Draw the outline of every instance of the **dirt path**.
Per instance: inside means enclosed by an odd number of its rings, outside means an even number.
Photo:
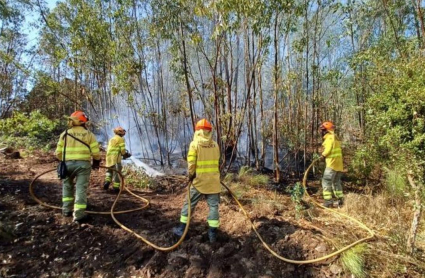
[[[52,155],[37,154],[23,159],[0,159],[0,277],[197,277],[344,277],[340,268],[330,267],[335,258],[321,264],[309,265],[294,265],[285,263],[272,256],[262,245],[250,228],[249,223],[236,205],[223,196],[220,208],[221,224],[218,242],[212,245],[208,242],[206,216],[208,208],[204,201],[200,202],[195,212],[187,238],[180,247],[171,252],[166,253],[155,250],[117,226],[110,216],[95,215],[89,224],[78,225],[61,215],[61,211],[45,208],[37,204],[30,196],[28,186],[35,176],[54,167],[55,163]],[[149,199],[152,205],[146,210],[116,216],[121,222],[158,245],[169,246],[177,241],[170,231],[178,222],[181,206],[186,193],[184,178],[175,176],[171,179],[163,178],[157,181],[161,184],[156,192],[145,192],[134,189],[134,192]],[[245,205],[264,238],[280,255],[294,259],[312,259],[330,252],[330,248],[317,230],[300,227],[294,219],[293,206],[288,196],[283,197],[282,210],[266,214],[253,210],[250,204]],[[104,192],[101,188],[103,173],[97,172],[92,175],[89,193],[89,210],[108,211],[115,198],[114,194]],[[35,185],[35,193],[40,199],[51,204],[61,206],[61,185],[53,173],[44,175]],[[141,203],[127,193],[118,202],[117,210],[135,208]]]

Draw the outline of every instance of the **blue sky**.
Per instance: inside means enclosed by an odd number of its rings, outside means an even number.
[[[34,23],[40,22],[40,16],[38,8],[33,12],[25,15],[24,32],[28,37],[28,47],[34,46],[38,39],[38,36],[39,30],[33,26]],[[51,10],[55,7],[57,2],[61,2],[60,1],[54,0],[46,0],[47,5],[50,10]]]

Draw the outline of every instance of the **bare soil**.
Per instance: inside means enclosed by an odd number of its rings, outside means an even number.
[[[72,222],[72,218],[62,216],[61,211],[44,207],[35,202],[29,192],[29,185],[36,176],[55,167],[54,155],[36,152],[26,157],[17,159],[0,157],[0,277],[209,277],[352,277],[336,263],[337,257],[317,264],[295,265],[286,263],[276,258],[265,249],[250,227],[249,223],[237,205],[227,196],[223,196],[220,208],[221,225],[217,244],[208,243],[206,217],[208,208],[204,200],[199,203],[193,217],[187,239],[176,249],[170,252],[157,251],[118,226],[109,215],[93,215],[89,223],[80,225]],[[244,205],[262,236],[280,255],[296,260],[302,260],[320,257],[333,250],[320,235],[320,229],[303,225],[294,218],[294,206],[289,197],[281,190],[281,204],[284,209],[263,213],[248,201]],[[181,206],[186,195],[185,178],[181,176],[159,177],[155,191],[131,188],[133,192],[150,200],[150,207],[141,211],[116,216],[121,222],[157,245],[170,246],[177,241],[170,230],[178,224]],[[92,172],[88,196],[89,204],[88,210],[108,212],[117,195],[102,189],[105,169]],[[61,184],[53,171],[40,177],[35,184],[35,194],[46,203],[61,206]],[[118,202],[116,210],[136,208],[144,204],[125,192]],[[257,195],[266,194],[267,188],[257,190]]]

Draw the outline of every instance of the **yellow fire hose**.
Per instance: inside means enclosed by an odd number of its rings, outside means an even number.
[[[30,194],[35,201],[39,204],[45,207],[62,210],[62,208],[60,207],[48,204],[42,201],[38,198],[36,196],[33,189],[35,181],[40,177],[50,172],[56,171],[56,167],[55,169],[48,170],[36,176],[30,184],[29,186],[29,190]],[[135,194],[129,190],[126,186],[125,188],[127,192],[128,192],[135,197],[140,200],[143,200],[146,204],[143,206],[139,208],[129,210],[117,211],[113,213],[117,214],[121,214],[133,212],[142,210],[149,206],[149,201],[146,199]],[[118,173],[121,184],[120,191],[121,191],[124,186],[124,179],[121,173],[120,172],[115,170],[116,169],[110,169]],[[102,212],[92,211],[85,211],[90,214],[107,215],[111,214],[111,212],[109,211]],[[109,169],[108,167],[100,166],[100,168],[104,168]],[[115,201],[116,202],[117,198]]]
[[[111,212],[91,212],[87,211],[88,213],[97,214],[110,214],[115,222],[122,228],[135,236],[153,248],[162,251],[170,251],[178,247],[183,241],[189,229],[191,214],[190,189],[191,181],[188,185],[188,192],[187,196],[188,200],[188,221],[183,234],[179,240],[173,245],[169,247],[160,247],[149,241],[124,225],[116,219],[115,214],[121,214],[144,209],[149,205],[149,201],[135,194],[125,187],[124,180],[121,173],[118,172],[121,183],[120,190],[111,208]],[[362,242],[372,239],[374,236],[374,232],[361,222],[345,214],[332,209],[326,208],[314,200],[308,193],[306,189],[307,176],[312,166],[320,159],[315,159],[310,165],[305,172],[302,184],[306,194],[312,202],[323,209],[344,217],[358,224],[360,227],[368,232],[369,236],[358,240],[334,252],[316,259],[306,260],[294,260],[283,257],[276,253],[263,239],[255,227],[254,223],[252,222],[243,206],[229,187],[222,182],[221,183],[229,192],[251,224],[252,228],[266,249],[273,255],[284,262],[301,265],[304,264],[317,263],[337,255],[345,251]],[[137,198],[145,201],[147,204],[141,208],[130,210],[114,212],[114,209],[119,198],[124,188],[131,194]],[[38,203],[44,206],[56,209],[61,209],[60,207],[49,205],[41,201],[34,195],[33,188],[33,182],[46,173],[56,170],[52,169],[42,173],[34,178],[30,185],[30,194]],[[103,169],[108,167],[99,166]]]
[[[190,189],[191,182],[189,182],[188,187],[188,194],[187,192],[188,200],[188,221],[184,231],[180,239],[173,245],[169,247],[161,247],[154,244],[127,227],[117,220],[115,216],[117,214],[122,214],[142,210],[148,207],[150,203],[147,199],[141,197],[134,193],[129,189],[125,186],[124,179],[121,173],[114,169],[102,166],[99,167],[109,169],[115,171],[119,175],[120,183],[120,190],[112,206],[110,211],[104,212],[90,211],[86,211],[87,213],[92,214],[110,215],[117,224],[123,229],[127,231],[143,241],[144,242],[154,248],[161,251],[170,251],[178,247],[183,241],[189,229],[191,214]],[[121,194],[124,189],[135,197],[147,203],[144,206],[139,208],[128,210],[118,211],[114,211],[116,205]],[[33,190],[35,181],[40,177],[45,174],[51,172],[56,171],[56,169],[52,169],[47,171],[43,172],[35,177],[29,186],[29,190],[30,194],[35,201],[42,206],[54,209],[62,209],[61,207],[50,205],[42,201],[35,195]]]
[[[191,216],[191,209],[190,192],[190,188],[191,182],[189,182],[187,186],[188,188],[187,198],[188,202],[188,221],[186,224],[185,230],[179,240],[173,245],[169,247],[161,247],[149,241],[145,238],[135,232],[124,225],[115,218],[114,213],[115,215],[114,209],[117,202],[122,191],[122,187],[120,187],[120,191],[111,208],[111,215],[114,221],[123,229],[132,234],[143,241],[144,242],[155,249],[162,251],[170,251],[175,249],[183,242],[186,235],[189,229],[190,222]],[[121,183],[124,183],[123,179]]]
[[[370,229],[364,224],[357,220],[347,215],[342,213],[335,210],[330,209],[323,206],[317,202],[307,193],[306,186],[307,177],[308,173],[312,167],[319,159],[315,159],[307,169],[304,175],[303,182],[303,186],[307,196],[318,206],[324,209],[332,212],[342,216],[355,222],[361,227],[367,231],[370,235],[346,246],[334,252],[319,258],[308,260],[293,260],[283,257],[278,254],[266,243],[258,232],[242,205],[238,200],[233,192],[222,182],[221,183],[229,192],[242,210],[242,211],[250,222],[253,229],[257,236],[260,240],[265,248],[272,254],[279,259],[285,262],[295,264],[305,264],[316,263],[327,259],[337,255],[343,252],[360,243],[368,240],[374,238],[374,232]]]

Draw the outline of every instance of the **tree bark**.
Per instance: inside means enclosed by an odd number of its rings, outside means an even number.
[[[414,212],[412,221],[409,236],[408,234],[407,249],[409,254],[412,255],[414,251],[415,244],[417,233],[422,212],[421,195],[422,184],[418,185],[414,182],[412,173],[408,173],[408,179],[410,184],[414,190],[415,192],[415,199]]]

